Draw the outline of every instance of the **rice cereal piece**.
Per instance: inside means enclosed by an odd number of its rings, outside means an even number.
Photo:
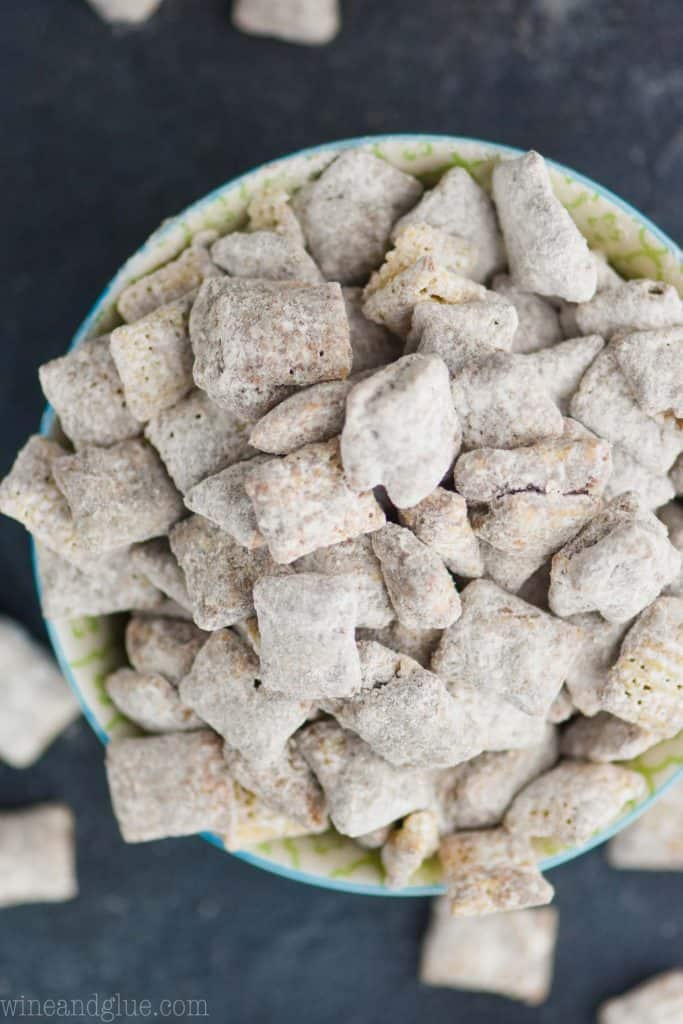
[[[187,589],[184,574],[170,548],[169,540],[165,537],[154,539],[132,547],[129,553],[131,567],[148,580],[151,584],[186,611],[191,611],[192,605]]]
[[[252,550],[262,547],[265,542],[258,528],[252,503],[245,490],[244,484],[247,474],[259,463],[267,460],[267,456],[255,456],[254,458],[235,463],[216,474],[207,477],[192,487],[186,494],[184,499],[186,507],[203,517],[227,533],[245,548]]]
[[[407,528],[390,523],[372,536],[373,549],[381,564],[386,587],[391,601],[399,621],[410,629],[445,629],[460,617],[460,599],[455,585],[442,560],[436,552],[423,543]]]
[[[656,803],[634,822],[618,833],[607,845],[607,860],[611,866],[620,869],[666,871],[683,871],[683,786],[680,781],[670,787],[657,799]]]
[[[144,674],[124,667],[110,674],[104,682],[106,692],[117,709],[133,722],[149,733],[171,733],[198,729],[203,727],[204,723],[191,709],[184,705],[179,696],[176,687],[160,674]]]
[[[432,256],[424,256],[408,267],[401,270],[374,291],[369,291],[369,284],[364,291],[363,311],[365,316],[375,322],[383,325],[399,337],[407,338],[410,332],[413,311],[416,305],[425,301],[436,301],[448,304],[455,304],[485,299],[488,293],[483,286],[436,263]]]
[[[403,508],[415,505],[432,492],[448,471],[460,447],[460,430],[451,400],[448,370],[439,357],[414,354],[403,357],[357,384],[349,393],[346,404],[346,417],[341,435],[341,454],[346,480],[355,491],[365,491],[382,483],[394,505]]]
[[[479,546],[484,570],[482,575],[491,580],[503,589],[512,593],[517,593],[544,564],[544,558],[537,554],[524,551],[504,552],[497,549],[479,538]]]
[[[274,458],[258,465],[245,478],[245,489],[253,503],[258,527],[265,539],[273,558],[280,563],[288,563],[316,550],[380,528],[385,521],[385,515],[371,491],[357,493],[349,487],[342,468],[339,439],[335,437],[329,441],[307,445],[283,458]]]
[[[520,1001],[532,1006],[538,1006],[547,1000],[551,985],[558,924],[558,911],[550,907],[495,914],[480,919],[452,918],[446,896],[432,902],[432,915],[422,948],[419,980],[426,985],[489,993]]]
[[[506,554],[524,553],[531,560],[543,561],[573,538],[600,508],[600,498],[590,494],[516,493],[510,493],[494,498],[486,511],[475,512],[472,517],[472,528],[479,538]]]
[[[453,378],[452,385],[453,402],[462,428],[464,449],[486,447],[511,448],[562,435],[563,421],[561,413],[547,392],[541,377],[523,356],[500,352],[494,354],[482,364],[466,367]]]
[[[677,969],[653,977],[623,995],[611,999],[601,1005],[598,1011],[597,1024],[674,1024],[683,1017],[683,970]]]
[[[472,578],[483,575],[484,568],[478,542],[468,519],[466,500],[459,494],[438,487],[416,505],[399,510],[399,522],[413,531],[419,540],[437,553],[451,572],[457,575]]]
[[[425,668],[429,668],[432,655],[438,644],[443,631],[439,629],[410,629],[395,619],[392,623],[380,629],[358,629],[356,635],[357,641],[373,640],[390,649],[406,655]]]
[[[596,715],[601,709],[599,697],[600,690],[609,670],[617,660],[622,641],[631,624],[632,619],[625,623],[615,623],[607,621],[596,612],[572,615],[568,620],[583,630],[583,638],[577,655],[568,669],[566,677],[566,684],[573,703],[582,714],[588,716]]]
[[[254,448],[273,454],[288,454],[307,444],[326,441],[340,434],[344,425],[346,400],[349,393],[358,382],[358,377],[350,377],[343,381],[330,381],[320,383],[294,393],[268,412],[253,426],[249,440]]]
[[[643,507],[652,510],[657,509],[674,497],[674,487],[670,477],[662,473],[653,473],[635,459],[618,444],[612,444],[612,471],[604,491],[604,499],[609,500],[627,491],[636,491]]]
[[[615,822],[630,803],[644,799],[648,791],[646,782],[642,775],[623,767],[612,764],[585,763],[571,760],[563,760],[554,768],[532,781],[515,797],[504,819],[504,826],[513,833],[528,838],[547,838],[563,846],[580,846],[598,832]]]
[[[83,342],[64,356],[52,360],[39,367],[39,377],[43,392],[57,414],[63,431],[76,447],[92,444],[106,446],[138,435],[142,429],[127,403],[122,383],[110,350],[110,337],[105,335]]]
[[[448,680],[462,680],[488,694],[503,698],[527,714],[545,717],[564,681],[568,669],[580,648],[582,631],[508,593],[489,580],[474,580],[462,592],[462,616],[446,630],[432,660],[432,669]]]
[[[642,613],[627,633],[622,643],[619,656],[603,683],[599,695],[601,708],[620,718],[665,737],[675,736],[683,726],[683,599],[675,597],[659,597]]]
[[[138,614],[131,617],[126,627],[125,636],[126,653],[133,667],[142,675],[160,675],[171,684],[177,686],[191,668],[197,654],[207,639],[207,635],[192,623],[178,619]]]
[[[41,587],[40,597],[43,614],[47,619],[70,619],[82,616],[93,616],[128,611],[132,609],[160,612],[164,602],[164,596],[135,565],[129,550],[124,550],[102,558],[89,566],[87,573],[48,549],[40,547],[38,551],[38,564]]]
[[[443,839],[439,849],[450,912],[453,917],[476,917],[504,911],[518,910],[550,903],[554,895],[553,887],[544,879],[538,869],[530,846],[523,837],[512,835],[501,828],[460,832]]]
[[[596,610],[610,622],[625,622],[636,615],[659,595],[664,587],[677,577],[681,569],[681,556],[667,539],[665,528],[653,514],[642,508],[635,492],[627,492],[610,501],[581,531],[578,535],[553,556],[549,601],[552,612],[563,617]]]
[[[483,282],[494,272],[504,266],[506,259],[495,211],[490,198],[465,169],[455,166],[444,173],[434,188],[425,192],[419,202],[394,225],[391,238],[395,239],[411,224],[427,224],[469,241],[473,248],[475,259],[469,275],[476,281]]]
[[[671,414],[678,419],[683,418],[683,325],[677,327],[661,328],[657,330],[637,331],[615,338],[612,346],[616,360],[639,407],[650,416],[654,417],[660,414]]]
[[[604,348],[605,342],[599,335],[591,335],[584,337],[573,337],[538,351],[529,353],[526,358],[539,374],[549,394],[564,414],[567,412],[572,397],[579,387],[584,374]]]
[[[55,803],[44,803],[28,807],[0,812],[0,908],[23,904],[62,902],[75,898],[78,893],[75,858],[74,815],[66,805]]]
[[[565,683],[552,704],[546,719],[549,723],[556,724],[560,724],[565,722],[572,718],[576,713],[576,708],[572,700],[571,695]]]
[[[561,752],[566,757],[602,763],[630,760],[639,756],[658,742],[658,736],[632,723],[626,722],[606,712],[601,712],[593,717],[578,716],[574,719],[562,736]]]
[[[562,340],[563,334],[559,316],[552,304],[538,295],[518,287],[513,282],[510,277],[504,274],[499,274],[493,279],[492,289],[513,305],[518,315],[518,326],[513,338],[511,346],[513,352],[522,353],[531,353],[549,348]]]
[[[124,288],[118,298],[117,308],[124,321],[128,323],[135,321],[147,315],[157,308],[181,298],[198,287],[206,277],[222,275],[222,273],[212,262],[209,255],[209,246],[215,241],[217,234],[212,230],[198,232],[190,245],[175,259]]]
[[[463,238],[421,222],[412,222],[393,234],[394,247],[386,255],[384,261],[378,270],[374,271],[364,290],[364,295],[366,299],[387,285],[392,278],[411,267],[424,257],[430,257],[436,266],[463,276],[468,276],[473,260],[472,246]]]
[[[290,389],[326,380],[343,379],[349,375],[352,361],[349,330],[341,289],[337,283],[312,285],[224,277],[207,280],[201,288],[190,317],[190,335],[195,358],[193,373],[195,381],[218,405],[251,420],[260,417],[290,393]]]
[[[597,286],[597,270],[586,241],[568,213],[554,194],[548,170],[544,160],[538,153],[531,151],[519,157],[502,161],[494,167],[492,181],[493,195],[502,229],[512,280],[520,289],[546,296],[556,296],[568,301],[586,302],[593,297]],[[602,333],[588,329],[583,333]]]
[[[208,728],[195,731],[158,736],[112,739],[106,747],[106,767],[112,805],[124,841],[131,843],[192,834],[204,831],[229,832],[235,814],[233,787],[222,753],[222,740]]]
[[[238,29],[248,34],[271,36],[289,42],[304,45],[323,45],[328,43],[338,34],[340,27],[339,0],[235,0],[232,15],[233,22]]]
[[[311,708],[308,702],[288,699],[268,691],[262,684],[258,658],[232,630],[222,629],[214,632],[198,653],[190,671],[181,682],[179,688],[180,699],[223,737],[252,764],[259,766],[273,763],[282,756],[288,739],[304,722]]]
[[[162,0],[88,0],[90,5],[103,19],[116,23],[140,24],[150,18],[161,6]]]
[[[416,811],[407,816],[400,825],[391,835],[381,850],[381,859],[386,875],[386,884],[389,889],[401,889],[407,886],[415,872],[419,869],[423,862],[437,851],[439,844],[439,834],[437,817],[432,810]]]
[[[249,229],[253,231],[270,231],[288,238],[300,246],[305,248],[305,241],[302,228],[290,204],[290,195],[286,190],[275,185],[267,185],[250,200],[247,209],[249,220]]]
[[[427,809],[433,800],[431,780],[427,772],[391,765],[380,757],[359,737],[330,720],[321,720],[305,727],[297,736],[300,751],[319,781],[326,798],[331,821],[340,833],[353,837],[364,835],[418,810]]]
[[[169,409],[162,411],[147,424],[145,435],[158,452],[177,488],[183,494],[206,477],[255,453],[247,443],[251,423],[240,416],[218,406],[201,390],[195,390]]]
[[[243,547],[228,534],[201,516],[193,515],[176,525],[170,535],[171,548],[184,573],[192,605],[194,621],[201,629],[212,630],[231,625],[252,615],[254,608],[251,588],[262,575],[274,575],[290,571],[275,564],[265,548],[250,551]]]
[[[370,320],[365,316],[362,309],[363,299],[363,288],[345,285],[342,290],[350,332],[350,342],[352,350],[352,374],[386,365],[400,356],[403,350],[401,340],[392,335],[385,327]]]
[[[270,231],[257,230],[248,232],[232,232],[218,239],[211,247],[211,256],[214,262],[231,276],[276,281],[289,280],[316,284],[324,280],[320,271],[302,245],[286,235]]]
[[[499,825],[515,795],[537,776],[551,768],[558,759],[558,744],[557,731],[552,725],[544,725],[541,741],[523,749],[483,753],[443,774],[438,787],[441,824],[442,831],[450,832],[458,830],[492,827]]]
[[[406,345],[406,352],[416,350],[422,354],[430,354],[442,357],[450,372],[453,377],[468,364],[480,363],[495,350],[509,351],[517,324],[517,315],[514,306],[488,292],[486,298],[454,304],[442,304],[433,300],[420,301],[414,308],[410,331]]]
[[[364,283],[371,272],[381,263],[390,241],[393,224],[417,202],[423,190],[417,179],[398,170],[387,162],[362,149],[352,149],[341,154],[326,168],[318,179],[305,186],[293,199],[293,207],[302,225],[309,249],[327,279],[349,285]]]
[[[581,303],[575,310],[577,324],[582,334],[598,334],[607,339],[626,331],[646,331],[683,324],[683,303],[675,287],[664,282],[645,279],[622,281],[619,285],[597,292],[590,301]]]
[[[295,740],[290,739],[277,760],[265,766],[255,764],[227,743],[224,748],[224,756],[232,777],[244,788],[257,794],[269,807],[297,821],[310,832],[320,832],[328,826],[327,814],[324,796],[319,784],[306,762],[299,752]]]
[[[295,571],[307,573],[312,572],[346,579],[357,596],[357,625],[365,628],[380,629],[386,626],[396,617],[386,589],[380,563],[373,550],[371,539],[368,535],[362,535],[340,543],[320,549],[297,560],[292,566]]]
[[[174,405],[193,388],[193,355],[188,332],[188,321],[196,291],[186,296],[159,307],[139,320],[119,327],[112,331],[110,343],[111,354],[121,379],[128,408],[137,421],[146,422],[162,411]]]
[[[68,501],[77,531],[93,554],[104,554],[132,544],[165,534],[183,513],[182,501],[154,449],[143,440],[131,439],[107,448],[87,447],[72,455],[64,455],[54,460],[53,471],[56,482]]]
[[[354,640],[354,630],[358,615],[357,598],[347,579],[339,576],[327,576],[320,573],[300,573],[284,577],[265,577],[256,582],[253,594],[260,634],[261,679],[265,690],[307,700],[350,696],[361,687],[360,663]]]
[[[79,715],[79,706],[56,665],[43,648],[34,641],[21,625],[6,617],[0,616],[0,744],[0,759],[15,768],[24,768],[34,763],[52,742]]]

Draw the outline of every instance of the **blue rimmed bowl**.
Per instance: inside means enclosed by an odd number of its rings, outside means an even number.
[[[242,225],[250,198],[265,187],[280,185],[291,192],[319,174],[342,149],[361,146],[430,184],[449,167],[462,166],[487,188],[492,168],[501,157],[516,155],[520,151],[480,140],[438,135],[388,135],[345,140],[305,150],[261,167],[225,184],[163,224],[116,274],[78,330],[70,347],[111,329],[120,322],[114,306],[122,288],[178,255],[197,231],[212,227],[224,233]],[[554,189],[590,244],[606,253],[611,263],[626,277],[650,277],[674,284],[683,295],[683,264],[679,247],[649,220],[610,191],[574,171],[549,161]],[[415,877],[411,887],[397,892],[386,889],[378,853],[364,850],[352,841],[331,832],[324,835],[268,841],[233,855],[258,867],[301,882],[349,892],[377,895],[424,896],[442,892],[437,861],[429,861]],[[63,671],[81,703],[86,718],[103,743],[130,728],[107,699],[103,686],[107,674],[126,660],[121,641],[120,617],[101,616],[47,622],[50,638]],[[610,837],[646,810],[683,772],[683,734],[661,744],[629,764],[644,775],[650,795],[635,807],[626,808],[618,821],[580,847],[559,850],[538,846],[544,871],[582,854]],[[51,435],[57,426],[49,407],[43,417],[42,432]],[[220,838],[207,834],[204,838],[223,849]],[[36,583],[40,591],[40,577],[36,568]]]

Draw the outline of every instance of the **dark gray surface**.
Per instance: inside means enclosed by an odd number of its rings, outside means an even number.
[[[343,35],[328,49],[310,50],[240,36],[229,26],[227,0],[167,0],[157,18],[140,32],[112,32],[79,0],[5,0],[1,24],[2,204],[0,391],[0,474],[7,470],[16,449],[37,425],[43,404],[35,372],[38,364],[64,350],[77,324],[118,265],[165,216],[252,165],[307,145],[360,133],[419,130],[473,135],[539,150],[597,179],[642,209],[677,239],[683,237],[680,183],[683,166],[683,16],[680,1],[636,2],[473,0],[347,0]],[[80,898],[72,904],[0,912],[0,995],[83,998],[94,992],[150,998],[206,998],[212,1021],[304,1024],[442,1021],[476,1024],[587,1024],[599,999],[675,963],[683,944],[683,877],[609,872],[600,850],[553,873],[562,920],[552,1000],[536,1011],[492,998],[419,987],[415,979],[419,940],[428,912],[427,902],[354,897],[304,887],[256,871],[194,839],[126,847],[110,816],[98,743],[82,722],[70,730],[37,766],[22,773],[0,767],[0,804],[13,805],[56,796],[71,803],[78,817]],[[28,562],[28,543],[20,527],[0,522],[1,611],[18,617],[43,635]]]

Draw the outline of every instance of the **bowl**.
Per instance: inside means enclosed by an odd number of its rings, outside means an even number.
[[[299,187],[318,174],[343,148],[362,147],[431,185],[449,167],[461,166],[487,187],[493,165],[502,157],[519,155],[519,150],[476,139],[439,135],[392,135],[349,139],[304,150],[251,171],[227,183],[162,224],[116,274],[78,330],[70,347],[111,329],[120,322],[114,304],[123,287],[176,256],[199,229],[216,228],[222,233],[241,226],[250,197],[267,185],[280,184],[288,190]],[[548,160],[555,191],[591,245],[604,251],[615,268],[626,277],[651,277],[674,284],[683,295],[683,266],[679,247],[644,216],[602,186],[572,170]],[[323,835],[264,842],[233,855],[255,866],[303,883],[349,892],[387,896],[431,896],[443,892],[436,858],[424,864],[409,888],[393,892],[385,887],[378,851],[365,851],[352,841],[333,832]],[[131,727],[112,706],[103,686],[107,673],[125,662],[120,616],[104,616],[46,623],[50,638],[62,671],[77,695],[89,724],[104,744],[111,736],[124,734]],[[567,849],[538,846],[541,869],[546,870],[572,859],[609,838],[646,810],[683,772],[683,733],[659,745],[628,764],[646,778],[649,796],[584,845]],[[42,419],[41,432],[48,435],[56,431],[55,417],[49,406]],[[206,833],[203,838],[224,850],[219,837]],[[41,586],[34,553],[34,571],[39,592]]]

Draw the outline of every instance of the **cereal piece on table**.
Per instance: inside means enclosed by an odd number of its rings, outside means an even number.
[[[327,279],[347,284],[361,284],[381,262],[389,246],[391,230],[396,220],[415,204],[423,190],[418,180],[398,170],[385,161],[363,150],[355,149],[341,153],[325,170],[320,177],[306,186],[294,197],[293,206],[302,226],[311,254]]]
[[[423,862],[435,853],[439,845],[439,834],[437,817],[433,811],[426,810],[415,812],[407,816],[402,823],[391,835],[383,847],[381,853],[381,858],[386,874],[386,884],[389,889],[402,889],[408,885],[414,873],[419,869]]]
[[[518,318],[518,326],[511,343],[512,352],[531,353],[551,347],[562,340],[563,334],[559,316],[552,304],[538,295],[518,287],[514,284],[509,276],[502,274],[495,276],[492,285],[493,290],[510,302],[516,310]]]
[[[381,324],[400,337],[407,338],[410,332],[413,311],[416,305],[425,301],[435,301],[452,304],[484,300],[488,293],[483,286],[436,263],[432,256],[424,256],[411,265],[399,271],[374,291],[369,291],[373,279],[364,291],[363,311],[366,317],[377,323]]]
[[[64,356],[52,360],[39,368],[39,377],[43,392],[57,414],[63,431],[76,447],[93,444],[105,446],[139,435],[142,426],[133,416],[124,394],[123,385],[111,353],[109,336],[106,335],[83,342]]]
[[[396,238],[410,224],[427,224],[446,232],[466,239],[472,244],[475,258],[474,264],[469,273],[475,281],[484,281],[494,272],[504,266],[506,259],[495,211],[490,198],[465,169],[456,167],[445,172],[434,188],[425,192],[419,202],[393,226],[392,238]]]
[[[663,522],[668,531],[669,540],[676,549],[683,554],[683,504],[679,501],[671,501],[658,510],[657,516]],[[683,598],[683,564],[681,572],[664,590],[664,594]]]
[[[547,838],[562,845],[575,846],[586,842],[599,831],[614,823],[632,801],[638,802],[646,797],[648,790],[646,782],[642,775],[621,766],[565,760],[528,784],[514,799],[504,819],[505,827],[514,833],[529,838]]]
[[[329,440],[341,433],[344,423],[347,395],[358,382],[358,378],[350,377],[343,381],[323,382],[296,392],[268,412],[253,426],[249,440],[254,448],[273,454],[288,454],[307,444]]]
[[[559,724],[567,721],[574,716],[577,710],[572,700],[571,695],[565,683],[552,704],[546,719],[549,723],[555,724]]]
[[[559,297],[568,301],[585,302],[593,297],[597,284],[597,270],[586,241],[568,213],[554,194],[549,173],[544,160],[538,153],[531,151],[519,157],[502,161],[494,168],[492,180],[493,195],[501,225],[513,283],[521,289],[541,295]]]
[[[662,473],[653,473],[635,459],[618,444],[612,444],[612,472],[607,482],[603,496],[607,501],[626,491],[633,491],[637,493],[643,507],[652,510],[659,508],[674,497],[674,487],[670,477]]]
[[[635,492],[626,492],[609,502],[575,538],[553,556],[549,600],[552,612],[563,617],[596,610],[610,622],[625,622],[637,614],[657,597],[665,586],[677,577],[681,568],[681,556],[667,539],[666,529],[653,514],[642,508]]]
[[[312,285],[224,277],[206,281],[201,287],[190,317],[190,335],[195,358],[193,373],[195,382],[220,406],[251,420],[263,415],[291,392],[291,388],[347,377],[351,369],[352,357],[346,313],[340,286],[336,283]]]
[[[674,1024],[683,1017],[683,970],[677,969],[655,976],[623,995],[613,998],[602,1004],[598,1011],[597,1024]]]
[[[484,570],[482,575],[491,580],[503,589],[512,593],[517,593],[524,585],[544,564],[544,560],[542,556],[524,551],[519,552],[503,552],[484,541],[480,539],[479,544]]]
[[[340,26],[339,0],[234,0],[232,18],[236,27],[247,34],[271,36],[288,42],[305,45],[323,45],[330,42],[338,33]]]
[[[184,493],[206,477],[254,453],[248,442],[251,423],[240,416],[219,407],[202,391],[195,390],[171,408],[161,412],[147,424],[145,435],[158,452],[178,490]]]
[[[214,262],[231,276],[275,281],[290,280],[307,283],[319,283],[324,280],[320,271],[302,245],[286,235],[270,231],[238,232],[234,231],[218,239],[211,248],[211,256]]]
[[[124,841],[131,843],[192,834],[204,831],[230,832],[235,811],[233,784],[223,757],[221,738],[208,729],[158,736],[112,739],[106,747],[106,767],[112,805]]]
[[[591,335],[586,337],[574,337],[536,352],[529,353],[527,357],[529,362],[539,374],[549,394],[563,412],[567,412],[572,397],[579,387],[584,374],[605,346],[604,340],[597,335]]]
[[[492,827],[500,824],[511,802],[518,792],[537,776],[551,768],[558,759],[557,729],[545,724],[541,741],[524,749],[484,753],[444,773],[439,788],[442,829],[449,833],[456,830]]]
[[[125,635],[126,652],[133,667],[143,675],[158,674],[176,686],[190,670],[197,654],[207,639],[207,635],[192,623],[179,619],[165,618],[152,615],[133,615],[127,625]]]
[[[547,907],[492,915],[479,920],[451,917],[447,898],[443,897],[433,901],[431,922],[423,941],[419,980],[426,985],[490,993],[536,1006],[544,1003],[550,992],[559,913],[553,908]]]
[[[288,238],[304,248],[305,242],[302,228],[290,204],[290,197],[287,191],[276,186],[272,185],[266,187],[252,198],[248,205],[249,229],[253,231],[270,231]]]
[[[283,752],[276,761],[264,766],[254,765],[243,754],[226,744],[224,748],[224,754],[231,776],[244,788],[257,794],[267,805],[297,821],[310,831],[322,831],[328,824],[325,801],[320,785],[297,748],[296,741],[289,739]]]
[[[442,304],[431,300],[421,301],[414,308],[406,351],[416,350],[420,353],[436,355],[442,358],[448,367],[450,375],[454,376],[468,364],[483,361],[496,350],[509,351],[517,323],[517,313],[512,305],[489,292],[485,299],[452,304]]]
[[[171,550],[168,539],[164,537],[154,539],[132,547],[130,551],[130,563],[132,568],[137,571],[155,587],[187,611],[191,611],[192,605],[187,589],[184,575],[175,556]]]
[[[428,808],[433,800],[431,780],[427,772],[391,765],[382,759],[359,737],[330,720],[322,720],[307,726],[297,735],[299,749],[319,781],[325,794],[332,823],[339,832],[352,837],[362,836],[417,810]]]
[[[503,911],[518,910],[550,903],[554,895],[553,887],[545,880],[539,871],[531,848],[523,837],[512,835],[500,828],[485,830],[465,831],[449,836],[442,840],[439,850],[447,892],[450,914],[455,917],[476,917]]]
[[[622,641],[631,624],[631,620],[625,623],[615,623],[607,621],[596,612],[572,615],[569,621],[583,630],[583,639],[577,655],[569,667],[566,677],[566,685],[574,705],[583,715],[590,716],[596,715],[601,709],[599,697],[600,690],[609,670],[617,660]]]
[[[589,301],[580,304],[575,311],[577,324],[582,334],[598,334],[607,339],[618,333],[628,331],[645,331],[683,324],[683,303],[675,287],[663,282],[644,279],[637,279],[622,282],[616,286],[601,290]]]
[[[347,481],[354,490],[363,491],[382,484],[395,505],[402,508],[413,506],[429,495],[448,471],[460,447],[460,428],[453,408],[447,367],[439,357],[414,354],[403,357],[357,384],[349,393],[346,404],[346,417],[341,435],[341,456]]]
[[[388,625],[395,616],[385,585],[380,563],[373,550],[371,539],[367,534],[320,549],[297,560],[292,567],[298,572],[313,572],[347,579],[357,598],[357,625],[365,628],[380,629]]]
[[[54,460],[53,469],[56,482],[68,501],[77,531],[93,554],[102,554],[167,533],[184,511],[181,499],[153,448],[143,440],[131,439],[107,448],[87,447],[72,455],[64,455]]]
[[[0,615],[0,759],[16,768],[24,768],[35,762],[50,744],[79,714],[79,706],[55,663],[45,650],[32,639],[22,626],[8,618]]]
[[[463,276],[468,276],[473,260],[472,246],[463,238],[449,233],[425,223],[414,222],[393,233],[394,247],[388,251],[380,268],[373,272],[364,290],[365,299],[386,286],[392,278],[411,267],[424,257],[430,257],[436,266]]]
[[[658,742],[658,736],[632,723],[626,722],[606,712],[601,712],[592,717],[579,716],[574,719],[562,736],[561,747],[562,754],[567,757],[602,763],[630,760],[637,757]]]
[[[399,522],[410,529],[425,544],[439,555],[449,570],[457,575],[472,578],[483,575],[483,563],[477,539],[469,523],[465,499],[459,494],[438,487],[418,504],[399,510]]]
[[[590,429],[620,447],[655,474],[666,473],[683,447],[683,433],[674,418],[661,417],[656,419],[649,416],[637,405],[627,382],[618,365],[612,344],[601,352],[588,369],[570,403],[570,415]]]
[[[670,472],[671,481],[675,489],[677,495],[683,495],[683,453],[679,455]]]
[[[568,669],[580,649],[582,631],[529,604],[487,580],[474,580],[462,592],[462,615],[444,634],[432,660],[432,668],[446,680],[461,680],[487,694],[503,698],[527,714],[545,716],[562,686]]]
[[[305,700],[348,696],[359,690],[361,683],[360,665],[354,638],[354,628],[358,617],[356,596],[347,579],[339,576],[327,576],[320,573],[299,573],[287,576],[262,578],[255,584],[253,596],[260,631],[261,663],[260,677],[265,690]]]
[[[45,547],[38,550],[38,563],[41,588],[41,605],[44,616],[48,619],[69,619],[81,616],[92,616],[127,611],[132,609],[160,612],[165,596],[136,568],[129,550],[124,550],[102,558],[88,567],[88,571],[82,570]]]
[[[678,419],[683,418],[683,325],[677,327],[661,328],[657,330],[637,331],[615,338],[612,347],[617,362],[639,407],[650,416],[654,417],[660,414],[671,414]]]
[[[603,682],[599,695],[601,708],[620,718],[665,737],[675,736],[683,727],[683,598],[660,597],[645,609],[624,637],[618,658]]]
[[[511,448],[562,435],[563,421],[560,411],[547,393],[540,374],[530,365],[524,356],[500,352],[493,355],[479,366],[466,367],[454,377],[452,384],[453,401],[463,431],[463,448],[468,449],[489,446],[494,447]]]
[[[174,405],[193,388],[193,355],[188,332],[188,322],[195,291],[186,296],[159,307],[139,320],[112,330],[110,344],[111,354],[122,382],[128,408],[138,422],[146,422],[162,411]]]
[[[352,350],[352,374],[386,365],[400,356],[404,352],[401,340],[397,338],[381,325],[377,324],[365,317],[362,308],[363,301],[362,297],[363,289],[355,286],[344,286],[342,290],[350,332],[350,342]]]
[[[150,18],[160,7],[162,0],[88,0],[90,5],[103,19],[116,23],[140,24]]]
[[[390,523],[372,536],[373,549],[381,564],[387,591],[399,621],[410,629],[443,629],[455,622],[460,616],[460,599],[454,583],[440,556],[431,548],[418,539],[409,529]]]
[[[24,808],[0,811],[0,908],[29,903],[46,903],[67,901],[78,895],[75,859],[74,818],[72,811],[64,804],[46,803]]]
[[[254,584],[262,575],[275,575],[289,570],[275,564],[265,548],[251,551],[243,547],[228,534],[199,515],[192,515],[174,528],[170,536],[171,548],[185,575],[195,622],[201,629],[212,630],[231,625],[252,615],[254,609],[252,590]]]
[[[474,734],[473,723],[468,713],[453,700],[441,679],[408,658],[372,642],[360,642],[358,650],[363,678],[363,690],[348,699],[325,702],[324,709],[334,715],[341,725],[359,735],[376,753],[394,765],[419,768],[448,767],[462,762],[482,751]],[[376,658],[383,664],[371,664]]]
[[[186,493],[184,498],[186,507],[203,517],[227,533],[242,546],[250,550],[262,547],[265,542],[258,528],[252,503],[245,490],[244,485],[247,474],[257,465],[268,458],[264,456],[257,456],[251,459],[235,463],[216,474],[207,477],[195,485]]]
[[[215,231],[208,230],[197,234],[190,245],[175,259],[124,288],[118,299],[117,308],[123,319],[129,323],[139,319],[161,306],[181,298],[198,287],[206,277],[222,274],[211,261],[208,249],[217,237]]]
[[[623,869],[660,871],[664,870],[683,871],[683,786],[679,780],[659,796],[655,804],[634,822],[621,831],[607,844],[607,860],[612,867]]]
[[[363,640],[373,640],[392,650],[405,654],[425,668],[429,667],[432,655],[437,646],[443,631],[439,629],[422,629],[414,630],[404,626],[396,618],[392,623],[380,629],[357,629],[356,637],[359,642]]]
[[[385,521],[385,515],[371,491],[358,493],[349,488],[342,468],[339,439],[335,437],[329,441],[307,445],[283,458],[269,460],[255,467],[245,480],[245,488],[254,505],[258,527],[264,538],[276,562],[287,563],[316,550],[380,528]]]
[[[600,499],[590,494],[512,493],[494,498],[486,511],[475,512],[472,517],[472,527],[476,535],[496,549],[508,554],[522,553],[539,561],[543,561],[572,539],[600,508]]]
[[[258,658],[235,633],[227,628],[214,632],[199,652],[188,675],[179,684],[180,699],[222,736],[251,763],[259,766],[275,762],[282,756],[288,739],[304,722],[311,708],[310,703],[286,698],[268,691],[262,686]]]
[[[144,674],[124,667],[110,674],[105,681],[106,692],[117,709],[133,722],[149,733],[169,733],[199,729],[206,724],[189,708],[183,704],[174,685],[159,674]]]

